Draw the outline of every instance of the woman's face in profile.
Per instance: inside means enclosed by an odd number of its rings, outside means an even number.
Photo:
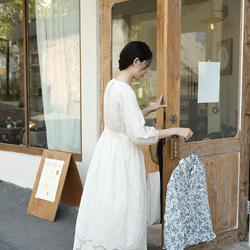
[[[136,65],[135,66],[135,72],[134,77],[137,81],[138,80],[144,76],[148,71],[148,67],[150,66],[150,61],[146,60],[142,61],[142,62],[139,60],[138,60]]]

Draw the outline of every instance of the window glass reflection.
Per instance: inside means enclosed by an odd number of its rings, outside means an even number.
[[[181,70],[180,81],[181,86],[180,95],[180,125],[190,127],[194,132],[193,141],[207,140],[232,137],[237,133],[238,100],[239,59],[240,43],[240,14],[241,2],[230,0],[225,1],[219,0],[193,1],[183,0],[181,9],[182,15],[181,26]],[[199,79],[200,73],[199,62],[219,62],[219,100],[215,102],[214,95],[215,91],[207,91],[206,96],[208,101],[204,102],[202,101],[198,102],[199,84]],[[212,74],[212,70],[206,75]]]
[[[1,1],[0,6],[0,79],[0,143],[15,144],[21,144],[21,137],[20,135],[24,126],[24,93],[23,70],[24,63],[23,58],[24,51],[23,48],[23,27],[22,14],[23,16],[22,7],[23,9],[22,3],[17,3],[17,1]]]
[[[157,0],[138,0],[134,1],[130,1],[118,3],[113,6],[112,13],[112,74],[114,78],[119,72],[118,64],[119,54],[122,49],[128,42],[138,40],[146,42],[153,53],[153,59],[149,68],[148,73],[144,77],[137,81],[132,81],[131,86],[135,91],[139,105],[141,109],[148,107],[156,101],[157,91],[156,93],[157,75],[156,61],[157,51],[157,39],[156,41],[157,33]],[[152,112],[149,116],[145,117],[146,123],[149,126],[154,126],[156,121],[156,114]]]

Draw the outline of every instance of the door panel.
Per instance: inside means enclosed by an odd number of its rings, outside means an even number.
[[[206,170],[206,174],[208,191],[209,200],[212,220],[213,228],[215,233],[221,232],[232,229],[237,227],[238,196],[238,176],[239,168],[238,164],[239,160],[238,158],[238,154],[234,154],[230,155],[217,157],[209,157],[209,159],[203,159],[202,161]]]
[[[162,79],[164,79],[164,90],[168,106],[166,110],[166,127],[178,126],[191,128],[194,132],[192,140],[185,142],[179,137],[178,158],[171,160],[172,145],[171,138],[167,140],[163,150],[164,154],[163,190],[167,190],[167,183],[173,171],[181,158],[187,157],[193,153],[197,154],[205,166],[210,207],[214,231],[218,237],[213,241],[188,248],[201,249],[211,249],[223,245],[229,244],[237,240],[240,227],[238,220],[239,213],[243,217],[238,206],[241,202],[242,197],[240,192],[241,178],[240,174],[241,162],[240,152],[241,148],[241,133],[239,129],[239,95],[238,90],[241,83],[239,79],[241,75],[240,69],[241,33],[241,19],[242,7],[240,1],[184,1],[174,1],[168,0],[163,5],[163,19],[167,20],[163,25],[162,31],[164,34],[162,55],[163,66]],[[201,80],[200,75],[199,62],[219,62],[219,74],[216,75],[219,80],[219,99],[213,99],[214,96],[209,96],[210,92],[204,93],[212,98],[207,101],[198,101]],[[217,22],[215,31],[208,30],[209,23],[203,23],[203,19],[216,13],[218,19],[214,18]],[[224,55],[221,51],[221,47],[227,47],[229,54],[229,63],[225,67]],[[176,115],[178,121],[173,125],[170,120],[171,115]],[[224,5],[227,5],[227,12],[223,13]],[[212,73],[208,72],[208,78]]]

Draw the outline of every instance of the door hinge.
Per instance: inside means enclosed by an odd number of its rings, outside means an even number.
[[[250,201],[248,201],[247,204],[247,213],[249,216],[250,212]]]

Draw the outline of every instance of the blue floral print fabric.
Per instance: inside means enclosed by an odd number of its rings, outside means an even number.
[[[187,157],[180,160],[178,165],[173,172],[167,186],[164,220],[164,249],[171,250],[180,250],[191,245],[196,245],[201,242],[207,242],[213,240],[216,236],[213,231],[208,198],[206,179],[205,168],[195,153]]]

